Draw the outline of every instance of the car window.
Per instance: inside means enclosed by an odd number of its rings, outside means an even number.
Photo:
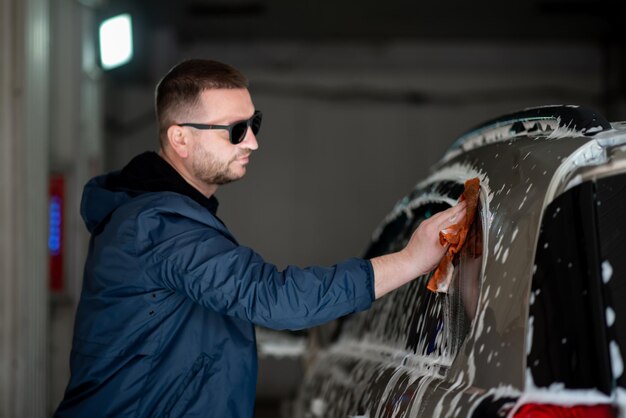
[[[368,311],[353,316],[342,325],[342,337],[356,339],[381,346],[412,352],[416,354],[443,358],[444,362],[452,359],[467,335],[476,310],[480,281],[480,270],[482,263],[482,225],[479,215],[470,231],[465,245],[456,262],[451,286],[448,294],[436,294],[425,289],[431,274],[419,278],[376,301]],[[387,221],[366,252],[366,259],[399,250],[405,246],[414,231],[422,221],[451,206],[448,202],[457,200],[464,188],[456,183],[439,183],[430,186],[428,190],[416,191],[405,200],[406,205]],[[421,204],[412,205],[422,194],[433,197]]]
[[[609,354],[614,378],[618,386],[626,388],[626,374],[623,366],[626,355],[626,304],[622,301],[626,301],[626,227],[626,174],[622,174],[602,179],[596,182],[596,201],[601,260],[600,272],[604,286],[604,317],[606,322],[609,345]]]
[[[625,387],[621,354],[626,346],[626,307],[622,301],[626,299],[626,264],[625,260],[626,244],[623,238],[626,233],[626,202],[623,197],[626,190],[626,174],[582,183],[559,196],[547,208],[543,217],[536,253],[529,312],[530,344],[527,363],[536,386],[548,386],[557,381],[569,388],[597,388],[609,394],[613,384],[612,374],[620,386]]]

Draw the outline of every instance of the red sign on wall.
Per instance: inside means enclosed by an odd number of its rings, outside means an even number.
[[[48,240],[49,264],[49,287],[51,291],[56,292],[62,291],[64,286],[63,267],[63,229],[64,225],[63,221],[64,201],[64,177],[61,175],[51,175],[49,181],[49,190],[48,223],[49,227]]]

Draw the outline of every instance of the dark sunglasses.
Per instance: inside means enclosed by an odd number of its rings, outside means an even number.
[[[229,125],[211,125],[196,123],[181,123],[176,125],[182,127],[186,126],[202,130],[213,130],[215,129],[228,130],[229,134],[229,139],[232,144],[238,144],[242,142],[246,136],[247,130],[250,126],[254,135],[257,135],[260,130],[262,119],[262,112],[257,110],[250,119],[235,122]]]

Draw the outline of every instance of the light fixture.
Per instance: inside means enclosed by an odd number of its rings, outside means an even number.
[[[105,20],[100,26],[99,33],[101,64],[104,70],[110,70],[125,64],[131,60],[133,56],[132,20],[130,14],[122,14]]]

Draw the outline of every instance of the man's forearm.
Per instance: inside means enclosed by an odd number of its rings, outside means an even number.
[[[405,250],[377,257],[371,259],[372,266],[374,271],[375,285],[375,295],[376,299],[416,278],[425,272],[420,272],[416,263],[411,263],[410,258]]]

